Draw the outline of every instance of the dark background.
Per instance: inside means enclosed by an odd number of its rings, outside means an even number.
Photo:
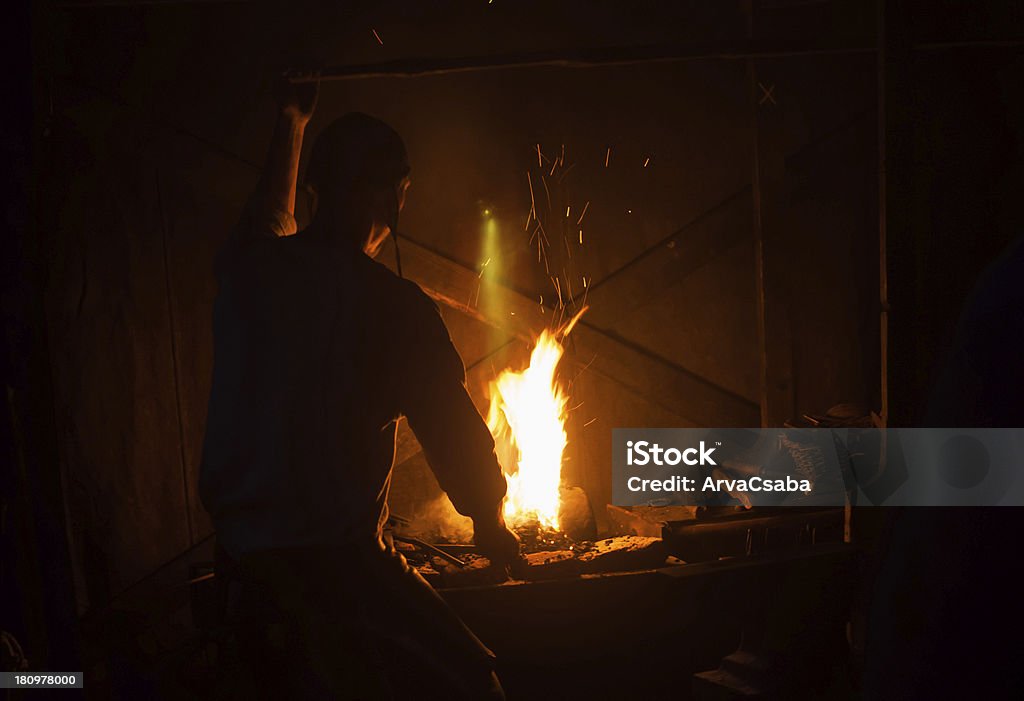
[[[32,119],[28,139],[5,135],[5,148],[16,160],[12,182],[28,183],[27,206],[9,208],[4,303],[8,345],[5,428],[11,471],[5,476],[4,595],[25,597],[15,628],[37,658],[68,659],[74,615],[94,611],[212,532],[195,489],[211,365],[212,259],[256,181],[274,119],[270,77],[281,69],[479,56],[479,65],[510,54],[659,45],[690,47],[705,58],[589,68],[530,68],[326,82],[305,145],[334,117],[355,109],[384,118],[406,138],[414,183],[402,227],[407,238],[454,271],[487,268],[477,311],[441,310],[469,369],[470,390],[482,405],[494,371],[524,360],[527,347],[487,292],[498,288],[550,305],[556,294],[522,226],[531,202],[525,173],[536,169],[537,143],[547,158],[564,151],[574,170],[552,194],[551,222],[569,205],[573,223],[587,201],[583,247],[572,230],[548,227],[555,244],[550,263],[574,284],[588,278],[590,311],[562,369],[572,385],[568,479],[586,489],[598,510],[610,500],[610,430],[616,426],[771,425],[848,402],[897,426],[919,425],[929,391],[949,349],[960,309],[981,272],[1020,231],[1023,3],[790,1],[674,3],[464,1],[431,3],[85,2],[32,4],[30,30]],[[438,491],[411,437],[404,430],[391,506],[412,514]],[[492,210],[498,238],[488,249],[482,212]]]

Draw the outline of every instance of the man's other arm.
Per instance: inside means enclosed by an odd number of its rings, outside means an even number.
[[[502,514],[502,503],[507,486],[495,454],[493,438],[466,390],[464,367],[433,302],[417,290],[419,297],[413,329],[414,345],[407,346],[403,375],[405,403],[403,410],[441,487],[448,495],[457,510],[474,521],[474,539],[484,555],[501,565],[511,565],[519,556],[519,545],[515,536],[506,528]]]

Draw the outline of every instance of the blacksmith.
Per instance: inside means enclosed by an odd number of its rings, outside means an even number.
[[[256,192],[215,264],[219,288],[214,311],[215,362],[200,480],[202,500],[213,520],[219,544],[245,575],[268,586],[279,609],[298,626],[319,689],[329,698],[391,698],[397,686],[384,670],[382,647],[393,646],[443,676],[445,698],[504,698],[493,671],[493,656],[382,536],[398,419],[407,418],[439,482],[459,512],[472,518],[478,549],[501,566],[518,558],[519,542],[505,525],[500,510],[506,487],[488,430],[466,391],[463,365],[435,305],[416,284],[400,278],[372,259],[396,227],[411,179],[404,142],[391,127],[365,114],[347,114],[328,126],[315,142],[305,178],[316,203],[311,225],[297,234],[294,213],[298,164],[304,130],[316,103],[316,83],[287,83],[267,164]]]

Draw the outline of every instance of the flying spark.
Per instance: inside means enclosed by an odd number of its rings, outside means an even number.
[[[378,43],[382,46],[383,42],[379,35],[375,29],[371,30]]]
[[[589,201],[587,201],[584,207],[576,224],[578,226],[581,224],[589,206]]]
[[[530,193],[531,199],[531,205],[530,212],[533,218],[536,218],[535,198],[532,183],[532,178],[528,170],[527,174]]]

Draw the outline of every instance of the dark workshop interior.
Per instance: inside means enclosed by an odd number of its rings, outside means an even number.
[[[399,421],[387,503],[395,546],[491,651],[507,699],[859,699],[1014,698],[1022,686],[1018,565],[1012,563],[1023,519],[1013,507],[617,507],[612,504],[612,430],[621,427],[1024,427],[1024,266],[1024,2],[884,0],[749,0],[656,2],[481,0],[284,3],[243,0],[47,0],[20,9],[25,85],[7,99],[27,109],[27,132],[5,134],[9,191],[23,197],[8,207],[3,277],[5,331],[2,508],[2,671],[81,671],[88,698],[237,698],[255,678],[224,662],[241,638],[259,636],[261,656],[282,680],[304,663],[272,636],[289,625],[275,618],[254,633],[227,618],[218,539],[198,487],[214,364],[215,261],[257,186],[275,127],[281,74],[319,91],[302,147],[301,174],[318,133],[347,112],[365,112],[391,125],[404,139],[412,172],[398,240],[402,274],[434,300],[465,367],[468,394],[496,438],[499,462],[532,440],[555,471],[519,469],[503,511],[526,556],[519,571],[497,573],[473,546],[473,523],[451,506],[407,421]],[[998,322],[964,327],[964,311],[999,260],[1009,265]],[[401,661],[396,698],[445,698],[428,670]],[[300,231],[309,225],[319,201],[300,185],[293,212]],[[979,341],[987,363],[958,376],[957,349]],[[399,261],[390,238],[376,260],[394,271]],[[363,576],[355,559],[344,578]]]

